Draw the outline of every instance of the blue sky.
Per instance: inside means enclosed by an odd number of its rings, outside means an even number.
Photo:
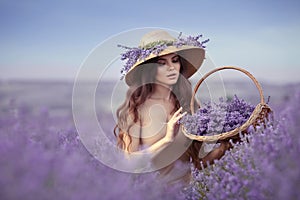
[[[87,56],[98,44],[110,37],[124,31],[145,27],[158,27],[181,31],[187,34],[203,33],[205,37],[211,40],[207,48],[209,56],[217,66],[226,65],[234,65],[247,68],[261,79],[273,82],[300,82],[300,61],[299,56],[300,38],[300,1],[285,0],[261,1],[256,0],[252,1],[161,1],[157,0],[147,1],[118,1],[114,0],[106,1],[12,1],[0,1],[0,79],[62,79],[73,80],[79,67]]]

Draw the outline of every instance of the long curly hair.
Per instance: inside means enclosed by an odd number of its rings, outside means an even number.
[[[136,82],[134,85],[130,86],[126,94],[126,98],[123,104],[118,108],[116,113],[118,121],[114,129],[114,134],[117,138],[117,146],[122,149],[129,151],[130,146],[132,142],[132,139],[129,133],[129,129],[136,123],[139,122],[140,118],[138,110],[141,105],[153,94],[155,86],[155,78],[157,70],[157,57],[146,62],[143,67],[139,67],[136,71]],[[171,115],[177,111],[182,105],[184,111],[191,112],[190,107],[190,103],[192,96],[192,87],[190,82],[184,76],[180,75],[176,84],[173,85],[170,97],[174,107],[170,114]],[[202,142],[197,141],[193,140],[186,153],[190,158],[192,162],[196,168],[200,169],[200,160],[198,155],[202,144]],[[184,65],[187,61],[183,58],[179,56],[180,66],[180,74],[184,69]],[[129,140],[129,144],[127,145],[125,144],[124,139],[125,133]],[[177,124],[174,130],[178,132],[179,128]],[[194,103],[195,107],[198,106],[197,102]],[[147,67],[147,69],[143,71],[142,68],[144,68]],[[129,117],[132,119],[128,122]],[[146,71],[148,73],[143,73]]]

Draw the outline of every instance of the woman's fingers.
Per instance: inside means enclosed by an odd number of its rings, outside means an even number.
[[[181,107],[174,113],[177,114],[181,112],[183,108]]]
[[[185,112],[181,114],[179,119],[180,119],[188,113],[186,112]]]
[[[187,114],[187,112],[181,113],[182,109],[182,107],[178,109],[173,115],[170,119],[167,124],[168,125],[167,128],[167,137],[173,138],[174,137],[173,133],[174,135],[174,128],[176,123],[178,123],[178,122],[183,116]]]
[[[180,119],[185,115],[187,114],[187,112],[181,113],[182,109],[182,107],[180,107],[173,115],[171,119],[172,121],[173,119],[174,123],[178,121]]]
[[[175,121],[177,121],[183,117],[183,116],[187,114],[187,112],[185,112],[175,117]]]
[[[181,112],[182,111],[182,107],[181,107],[173,114],[172,118],[176,118]]]

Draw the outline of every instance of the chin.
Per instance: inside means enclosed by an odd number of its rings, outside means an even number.
[[[175,80],[161,80],[156,82],[159,84],[166,85],[167,86],[171,86],[175,85],[178,81],[178,79],[173,79]]]
[[[177,82],[177,80],[173,80],[175,81],[168,81],[168,83],[166,83],[167,85],[172,86],[176,84]]]

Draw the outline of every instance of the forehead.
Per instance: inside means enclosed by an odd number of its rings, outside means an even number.
[[[170,59],[178,55],[174,53],[171,53],[169,54],[158,57],[158,59]]]

